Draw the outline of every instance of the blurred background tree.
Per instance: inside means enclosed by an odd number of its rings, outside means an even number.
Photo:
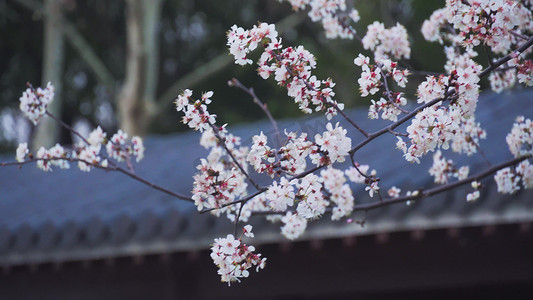
[[[226,48],[225,33],[234,24],[248,28],[260,22],[278,23],[285,45],[303,45],[317,56],[317,78],[332,77],[336,83],[337,99],[351,107],[368,104],[370,99],[359,99],[356,82],[359,72],[352,62],[359,52],[366,53],[357,41],[326,40],[319,24],[312,23],[304,12],[294,13],[289,4],[271,0],[202,0],[128,0],[124,1],[94,0],[0,0],[0,71],[0,138],[2,150],[11,150],[16,143],[31,140],[37,145],[51,146],[57,142],[68,144],[74,142],[68,132],[45,125],[35,129],[18,114],[18,100],[27,82],[37,85],[52,81],[56,89],[55,107],[50,108],[66,122],[82,132],[88,132],[99,123],[107,132],[122,128],[131,134],[168,133],[186,129],[173,107],[173,100],[185,87],[201,91],[213,90],[215,94],[210,110],[218,115],[221,123],[250,122],[264,117],[261,110],[241,91],[227,87],[227,81],[233,77],[254,88],[259,97],[267,103],[275,118],[286,118],[300,115],[297,108],[280,88],[271,80],[264,81],[257,75],[253,66],[241,67],[234,64]],[[419,70],[439,71],[444,63],[444,56],[438,45],[425,42],[420,33],[420,26],[435,8],[444,7],[444,1],[402,0],[360,1],[349,1],[360,11],[361,20],[355,27],[363,37],[367,25],[376,20],[382,20],[388,28],[398,22],[405,25],[411,35],[412,51],[411,60],[403,63]],[[411,81],[421,80],[421,76]]]

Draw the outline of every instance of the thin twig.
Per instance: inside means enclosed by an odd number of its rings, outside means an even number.
[[[77,158],[65,157],[54,157],[52,158],[34,158],[26,160],[22,162],[4,162],[0,163],[0,166],[20,166],[32,163],[39,161],[55,161],[62,160],[72,162],[81,162],[96,168],[101,169],[107,171],[114,171],[122,173],[138,181],[155,189],[163,192],[176,198],[191,202],[195,202],[192,198],[184,196],[153,183],[145,179],[140,177],[129,171],[121,167],[115,166],[109,167],[105,167],[101,165],[81,159]]]
[[[87,139],[72,127],[48,111],[46,111],[46,115],[50,117],[55,121],[65,128],[73,133],[81,139],[88,145],[90,145],[90,144]]]
[[[514,51],[501,58],[496,61],[491,65],[482,71],[479,75],[480,78],[485,76],[489,74],[492,71],[505,63],[513,58],[517,53],[521,53],[533,45],[533,36],[527,40],[527,41]]]
[[[267,116],[274,128],[276,133],[277,142],[280,147],[282,143],[282,139],[279,128],[276,121],[273,117],[267,106],[267,104],[263,102],[258,98],[253,89],[254,88],[248,88],[241,83],[238,79],[234,78],[233,78],[227,83],[231,86],[234,86],[239,88],[250,95],[253,99],[254,103],[256,103],[263,111]]]
[[[410,200],[417,200],[441,193],[462,185],[470,183],[474,181],[479,181],[484,178],[489,176],[504,168],[515,165],[531,157],[531,155],[521,157],[512,159],[489,168],[482,172],[477,174],[455,182],[426,190],[421,189],[417,195],[404,196],[395,198],[387,198],[379,202],[372,202],[363,204],[355,205],[353,211],[365,211],[376,208],[396,203],[403,202]]]
[[[241,172],[256,189],[259,190],[261,189],[258,184],[254,181],[235,157],[230,149],[227,147],[226,142],[226,138],[221,136],[219,132],[220,130],[213,124],[209,123],[209,124],[218,140],[219,140],[226,151],[233,161],[237,166]]]

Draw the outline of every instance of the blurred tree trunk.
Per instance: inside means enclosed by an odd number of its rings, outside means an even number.
[[[64,44],[63,23],[62,0],[44,0],[44,8],[46,12],[44,15],[44,44],[43,63],[42,86],[44,87],[49,81],[55,86],[55,95],[54,99],[48,108],[51,113],[59,117],[61,116],[62,92],[62,80],[64,56]],[[48,117],[44,117],[34,131],[32,142],[32,148],[36,149],[41,146],[50,147],[56,143],[59,136],[60,126]]]
[[[156,93],[158,77],[159,53],[159,42],[157,38],[157,27],[160,15],[163,0],[127,0],[126,15],[127,46],[126,61],[126,71],[125,80],[118,98],[118,107],[120,127],[131,135],[145,135],[151,118],[154,114]]]

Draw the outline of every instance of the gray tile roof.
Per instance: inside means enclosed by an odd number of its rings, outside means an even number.
[[[198,215],[192,204],[177,200],[120,174],[95,170],[89,173],[82,173],[73,165],[71,170],[56,170],[47,175],[30,164],[19,169],[12,167],[0,167],[0,266],[71,260],[97,259],[106,257],[207,249],[213,238],[233,232],[233,225],[224,218],[215,219],[208,215]],[[523,191],[511,196],[496,194],[494,181],[485,180],[487,186],[478,202],[468,203],[464,200],[469,187],[454,190],[410,205],[398,204],[367,212],[365,227],[352,223],[327,221],[328,217],[312,225],[301,239],[327,238],[404,231],[492,224],[533,222],[533,191]],[[183,194],[189,194],[192,187],[192,178],[196,166],[207,151],[199,146],[199,132],[190,132],[181,134],[149,137],[145,140],[146,156],[136,167],[137,174],[160,185]],[[511,158],[504,139],[517,115],[533,118],[533,94],[528,91],[516,91],[512,93],[482,95],[476,118],[488,132],[489,139],[481,142],[487,156],[494,164]],[[410,165],[401,156],[401,152],[393,149],[396,139],[392,136],[382,136],[357,153],[356,160],[377,170],[385,190],[394,185],[406,190],[432,185],[427,171],[432,160],[429,154],[420,165]],[[313,135],[327,122],[322,115],[309,118],[283,121],[280,125],[290,130],[305,131]],[[254,219],[256,235],[255,243],[280,242],[279,224],[271,225],[258,218]],[[250,137],[259,130],[272,135],[271,125],[264,120],[251,124],[228,127],[231,132],[242,137],[245,144],[252,142]],[[368,120],[365,109],[348,112],[362,127],[370,131],[379,129],[385,122]],[[446,153],[446,157],[453,158],[459,166],[470,160],[471,174],[477,173],[486,166],[480,154],[469,158]],[[354,191],[357,202],[370,201],[363,188]],[[363,137],[353,130],[351,136],[354,144]],[[353,219],[363,219],[363,213],[356,213]],[[13,157],[0,157],[0,161],[12,161]],[[350,127],[339,119],[345,128]]]

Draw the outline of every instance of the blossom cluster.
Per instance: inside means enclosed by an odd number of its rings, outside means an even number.
[[[335,205],[332,209],[332,213],[331,220],[339,220],[343,217],[349,216],[353,210],[354,204],[354,198],[351,187],[346,183],[346,179],[343,171],[329,166],[326,170],[322,170],[320,175],[322,179],[324,188],[326,189],[330,200]]]
[[[261,173],[265,172],[272,177],[283,173],[292,174],[296,174],[305,170],[307,157],[309,157],[312,163],[318,166],[323,165],[328,165],[338,162],[344,162],[347,155],[351,147],[351,139],[346,136],[347,130],[340,126],[337,122],[334,128],[331,123],[326,123],[326,130],[321,134],[316,134],[314,138],[314,142],[307,140],[307,135],[303,132],[299,137],[295,132],[284,133],[287,137],[287,143],[278,149],[272,149],[268,144],[268,137],[261,132],[261,133],[252,137],[253,143],[247,156],[247,160],[254,168],[257,172]]]
[[[360,19],[359,12],[355,9],[351,8],[348,12],[345,0],[287,0],[292,5],[293,10],[302,10],[309,6],[310,8],[308,15],[313,22],[321,22],[324,29],[326,37],[330,39],[338,38],[349,39],[353,39],[357,31],[348,23],[352,21],[356,24]]]
[[[509,0],[492,0],[470,1],[447,0],[445,7],[435,11],[424,23],[422,27],[422,34],[427,41],[437,41],[442,44],[446,41],[450,41],[453,47],[444,47],[448,58],[453,56],[455,60],[460,59],[466,55],[472,57],[477,55],[472,47],[482,44],[489,46],[495,54],[505,54],[529,37],[522,35],[526,32],[533,32],[533,17],[530,10],[530,4],[521,1]],[[498,92],[511,87],[515,84],[516,80],[528,86],[533,85],[532,64],[530,60],[522,60],[516,52],[515,59],[505,64],[500,68],[496,69],[489,77],[492,90]],[[463,45],[466,53],[462,54],[458,53],[458,45]]]
[[[265,80],[273,74],[278,84],[287,88],[288,95],[298,104],[300,109],[307,114],[312,112],[310,105],[314,105],[316,111],[326,111],[326,116],[330,119],[337,113],[337,109],[343,110],[344,104],[336,102],[333,98],[335,94],[332,88],[336,85],[331,79],[319,80],[311,72],[316,66],[316,61],[314,56],[302,46],[283,48],[277,32],[272,24],[261,23],[248,31],[234,25],[227,34],[228,40],[227,44],[238,65],[252,64],[252,59],[247,58],[248,53],[256,49],[258,45],[262,45],[264,49],[258,62],[258,73]]]
[[[411,49],[409,44],[407,31],[404,26],[398,23],[393,27],[386,29],[383,23],[382,23],[376,21],[368,26],[366,35],[362,38],[363,47],[368,50],[372,50],[374,53],[374,58],[376,62],[381,62],[385,59],[392,59],[399,60],[403,58],[408,59],[410,58]]]
[[[246,176],[241,172],[236,164],[228,154],[226,149],[229,150],[243,168],[246,168],[245,159],[249,150],[245,147],[240,147],[240,138],[233,135],[227,131],[225,127],[221,127],[215,135],[215,133],[212,128],[205,130],[202,135],[201,144],[210,151],[207,157],[200,160],[200,165],[197,166],[198,173],[194,175],[193,193],[192,197],[198,210],[216,208],[220,208],[230,203],[238,197],[246,194],[247,183],[246,182]],[[218,215],[223,212],[230,212],[231,208],[227,208],[227,210],[215,210],[214,213]]]
[[[121,130],[114,134],[110,140],[106,140],[106,134],[99,126],[91,132],[89,136],[71,149],[66,149],[62,146],[58,144],[49,149],[40,147],[32,158],[37,160],[37,167],[45,171],[51,171],[54,166],[67,170],[70,166],[69,161],[78,161],[78,167],[81,171],[88,172],[94,167],[107,168],[109,165],[109,159],[113,159],[118,162],[127,161],[134,157],[137,163],[143,158],[145,149],[141,137],[135,136],[127,143],[128,135]],[[20,143],[16,152],[16,158],[17,162],[25,162],[30,155],[27,143]],[[106,155],[100,151],[106,149]]]
[[[533,123],[531,119],[527,119],[523,116],[516,117],[516,122],[514,123],[510,133],[506,136],[506,140],[508,145],[511,152],[515,157],[519,157],[527,155],[533,155]]]
[[[527,31],[531,32],[533,28],[532,16],[530,11],[522,1],[508,0],[471,0],[467,1],[455,0],[447,0],[445,7],[435,11],[424,23],[422,27],[422,32],[426,40],[443,42],[443,40],[448,40],[455,44],[461,44],[468,47],[472,46],[476,46],[483,43],[491,47],[491,50],[496,53],[504,53],[510,50],[512,46],[517,44],[519,40],[513,33],[518,33]],[[452,31],[445,25],[449,23],[454,27]],[[462,34],[458,34],[455,30],[459,31]]]
[[[36,126],[41,118],[45,115],[47,106],[50,104],[54,97],[54,87],[49,81],[47,85],[44,89],[40,87],[36,89],[30,86],[25,90],[20,98],[20,109],[27,118]]]
[[[465,179],[469,173],[469,166],[463,166],[457,169],[451,159],[446,160],[442,155],[441,151],[437,150],[433,157],[433,165],[429,170],[429,174],[434,177],[435,183],[444,184],[448,183],[450,178],[455,177],[459,180]]]
[[[420,157],[440,147],[447,150],[452,143],[454,152],[476,153],[479,139],[485,138],[486,134],[475,121],[474,113],[477,106],[479,94],[479,74],[482,68],[471,59],[467,59],[464,64],[455,68],[449,76],[428,76],[425,82],[420,84],[418,90],[418,103],[424,103],[453,96],[454,100],[447,107],[441,101],[432,106],[425,108],[416,115],[407,128],[408,137],[411,144],[409,149],[401,139],[397,145],[404,153],[406,160],[413,162],[419,162]]]
[[[240,278],[245,278],[249,276],[249,269],[255,266],[257,271],[264,268],[266,263],[266,258],[262,258],[260,253],[254,253],[256,247],[242,243],[241,239],[236,239],[231,233],[225,238],[216,238],[212,247],[211,248],[211,257],[219,269],[217,274],[221,275],[221,282],[227,282],[229,286],[231,282],[240,281]],[[247,234],[251,233],[251,225],[249,229],[246,230]]]
[[[281,234],[291,241],[299,237],[305,230],[307,226],[307,219],[302,217],[297,214],[292,213],[294,212],[289,211],[285,216],[283,216],[281,220],[284,225],[281,229]]]
[[[397,64],[389,59],[384,59],[376,65],[370,64],[370,58],[360,54],[354,60],[354,64],[362,68],[361,76],[358,80],[362,97],[376,94],[380,89],[388,78],[392,78],[399,87],[405,87],[407,82],[407,76],[410,74],[408,70],[399,68]],[[407,101],[402,92],[383,91],[385,98],[381,97],[378,101],[372,100],[370,106],[368,115],[370,119],[378,119],[381,111],[381,118],[395,122],[397,121],[398,117],[402,112],[402,107],[406,105]]]
[[[191,128],[195,130],[199,130],[203,132],[206,129],[210,128],[212,124],[214,124],[216,119],[216,115],[210,114],[207,110],[207,104],[211,104],[211,97],[213,96],[213,92],[211,91],[203,93],[201,99],[195,100],[191,99],[193,91],[186,89],[183,93],[178,96],[175,102],[177,112],[182,110],[185,115],[182,120],[183,123],[188,125]]]

